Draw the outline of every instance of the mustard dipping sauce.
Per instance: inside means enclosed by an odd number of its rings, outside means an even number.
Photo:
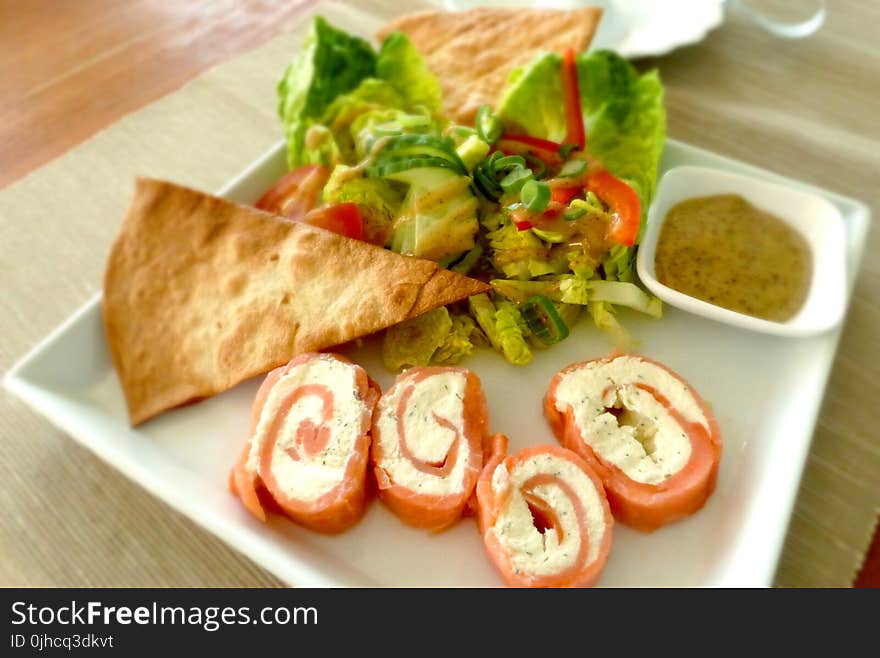
[[[662,284],[688,295],[731,310],[770,321],[783,322],[792,318],[804,304],[812,277],[812,255],[805,239],[781,219],[754,206],[737,194],[690,198],[677,204],[668,211],[656,246],[655,269],[657,278]]]

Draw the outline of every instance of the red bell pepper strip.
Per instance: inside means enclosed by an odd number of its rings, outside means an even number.
[[[509,155],[523,155],[531,153],[549,165],[557,165],[562,163],[560,152],[561,145],[553,141],[519,134],[506,134],[494,145],[497,149]]]
[[[557,154],[562,145],[550,140],[519,134],[504,134],[501,140],[509,141],[513,141],[530,146],[538,150],[546,150]]]
[[[554,186],[551,182],[551,201],[566,205],[584,188],[578,186]]]
[[[586,138],[581,105],[577,70],[574,49],[568,49],[564,54],[561,67],[561,79],[567,131],[565,143],[574,144],[583,151],[586,144]]]
[[[639,197],[631,187],[607,171],[603,171],[587,177],[585,188],[594,194],[612,211],[612,221],[607,232],[607,239],[614,243],[626,246],[633,246],[639,230],[641,211]]]

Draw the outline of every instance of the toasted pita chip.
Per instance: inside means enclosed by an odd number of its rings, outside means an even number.
[[[461,123],[471,124],[478,108],[485,104],[495,106],[513,68],[529,63],[537,53],[544,51],[562,52],[571,47],[579,52],[588,49],[602,14],[601,7],[586,7],[570,10],[526,8],[494,8],[484,7],[461,11],[428,11],[405,15],[390,22],[377,33],[379,40],[396,30],[404,32],[426,59],[429,67],[439,78],[443,93],[444,106],[450,117]]]
[[[432,309],[489,289],[484,283],[445,270],[433,262],[409,257],[307,225],[291,221],[166,182],[141,178],[119,235],[111,251],[104,279],[103,320],[112,358],[122,384],[132,425],[138,424],[167,409],[216,394],[289,361],[296,354],[331,347],[374,332]]]

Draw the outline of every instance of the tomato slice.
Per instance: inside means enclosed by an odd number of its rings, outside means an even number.
[[[534,221],[536,213],[532,213],[520,207],[510,211],[509,212],[510,219],[519,231],[523,231],[531,229],[536,225]]]
[[[309,211],[301,221],[308,224],[351,238],[359,240],[364,239],[364,224],[356,204],[349,202],[325,206]]]
[[[256,208],[275,214],[281,215],[294,219],[299,219],[315,207],[321,192],[329,177],[330,172],[327,168],[317,164],[313,164],[300,167],[284,175],[270,188],[265,192],[255,204]]]
[[[580,99],[577,69],[574,49],[568,49],[564,55],[561,68],[561,77],[567,130],[565,142],[576,145],[581,149],[585,149],[586,138]]]
[[[626,246],[633,246],[639,230],[641,211],[639,197],[631,187],[607,171],[602,171],[588,177],[586,181],[586,189],[594,193],[612,212],[612,220],[607,233],[607,239],[614,243]]]

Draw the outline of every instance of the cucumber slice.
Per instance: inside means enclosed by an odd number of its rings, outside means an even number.
[[[446,160],[462,173],[466,173],[465,167],[455,149],[452,138],[429,135],[406,134],[394,136],[385,143],[378,155],[376,163],[380,165],[388,159],[397,159],[405,157],[434,157]]]
[[[454,175],[459,175],[464,172],[447,159],[431,156],[402,156],[398,158],[383,158],[375,165],[366,168],[366,176],[401,178],[395,175],[411,169],[437,168],[443,170],[447,170]]]
[[[407,184],[408,190],[398,216],[394,222],[390,243],[391,249],[403,254],[440,261],[474,249],[475,237],[479,227],[477,218],[478,202],[471,190],[470,178],[461,175],[449,167],[437,166],[434,162],[432,166],[412,167],[393,173],[386,174],[385,178]]]

